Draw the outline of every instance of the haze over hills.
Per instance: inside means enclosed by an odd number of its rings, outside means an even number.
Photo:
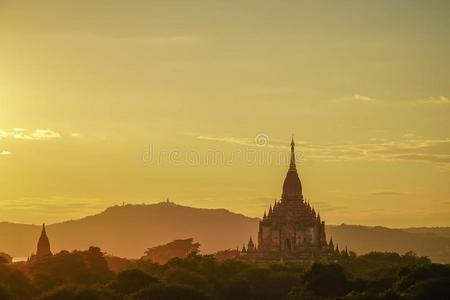
[[[413,233],[421,233],[425,234],[429,233],[436,234],[436,235],[450,238],[450,227],[411,227],[413,228],[409,228],[405,229],[405,231]]]
[[[342,247],[348,244],[349,249],[359,254],[366,253],[372,251],[389,251],[401,253],[412,251],[420,255],[429,256],[433,261],[450,263],[450,237],[443,234],[450,228],[426,228],[427,230],[416,232],[410,228],[400,229],[394,229],[378,226],[373,227],[356,225],[347,225],[343,224],[338,226],[334,225],[327,226],[327,234],[332,236],[335,241]]]
[[[191,238],[200,243],[202,253],[211,253],[221,250],[233,248],[247,242],[251,234],[256,240],[259,218],[252,218],[223,209],[207,209],[193,208],[164,202],[158,204],[113,206],[96,215],[46,226],[54,253],[61,250],[85,249],[93,245],[101,247],[104,251],[119,256],[135,258],[143,256],[145,249],[170,242],[175,239]],[[372,251],[393,251],[401,253],[412,250],[419,255],[425,255],[436,261],[450,262],[450,238],[448,234],[450,228],[424,228],[394,229],[343,224],[327,226],[327,237],[333,236],[333,240],[340,245],[341,249],[347,245],[349,249],[361,254]],[[7,223],[3,221],[0,225],[0,252],[5,252],[15,257],[26,257],[35,251],[36,244],[42,226]]]
[[[205,209],[193,208],[164,202],[158,204],[113,206],[96,215],[46,226],[47,232],[54,252],[64,249],[85,249],[92,245],[100,246],[103,250],[115,255],[134,258],[143,256],[147,248],[167,243],[175,239],[193,238],[201,244],[201,252],[210,253],[220,250],[240,246],[247,241],[251,233],[256,238],[259,219],[251,218],[222,209]],[[4,223],[0,223],[0,250],[15,256],[26,256],[35,251],[35,246],[41,230],[41,226]]]

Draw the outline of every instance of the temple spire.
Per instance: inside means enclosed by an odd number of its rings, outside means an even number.
[[[302,188],[300,179],[296,169],[295,152],[295,143],[292,135],[291,146],[291,156],[289,168],[286,177],[284,181],[283,186],[282,200],[299,200],[303,201]]]
[[[252,237],[251,235],[247,246],[247,252],[253,252],[255,250],[255,246],[252,239]]]
[[[47,236],[45,228],[45,224],[43,224],[42,227],[42,229],[40,237],[38,241],[36,256],[41,257],[47,256],[52,254],[50,249],[50,245],[49,240]]]
[[[296,170],[295,155],[295,147],[294,138],[292,134],[291,147],[291,157],[289,170],[295,171]]]

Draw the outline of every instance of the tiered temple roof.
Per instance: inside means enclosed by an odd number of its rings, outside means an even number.
[[[297,170],[295,158],[295,144],[292,138],[291,145],[291,156],[289,168],[283,183],[281,198],[270,205],[267,214],[265,211],[259,227],[258,245],[254,246],[253,241],[250,239],[246,253],[246,256],[254,260],[270,260],[283,258],[295,260],[309,260],[325,256],[334,255],[338,249],[334,249],[332,242],[327,243],[325,232],[325,222],[321,220],[320,214],[304,199],[303,194],[302,184]],[[249,251],[250,247],[254,250]]]

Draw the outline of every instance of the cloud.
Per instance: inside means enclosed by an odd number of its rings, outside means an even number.
[[[385,101],[368,96],[357,93],[345,96],[331,100],[332,102],[339,103],[343,103],[348,102],[356,103],[381,104],[379,103],[389,104],[389,101]],[[415,100],[402,101],[400,105],[412,105],[410,104],[417,105],[450,105],[450,98],[446,96],[430,96],[426,98]]]
[[[443,105],[449,105],[450,103],[450,98],[449,98],[445,96],[431,96],[427,98],[414,101],[414,103],[419,104],[426,104]]]
[[[30,140],[43,140],[60,138],[62,136],[57,132],[47,128],[45,129],[39,129],[31,130],[20,128],[13,128],[11,129],[0,129],[0,139],[7,139]]]
[[[81,137],[81,134],[79,133],[71,133],[71,137]]]
[[[411,161],[435,163],[442,165],[450,164],[450,139],[403,138],[399,140],[388,140],[388,139],[366,143],[321,144],[317,144],[309,143],[302,145],[303,149],[311,154],[305,154],[306,157],[319,159],[327,161],[345,161],[358,160],[381,161]]]
[[[314,143],[307,141],[296,141],[296,143],[304,154],[303,156],[308,159],[315,159],[323,161],[332,162],[365,160],[368,161],[410,161],[434,163],[441,168],[450,170],[450,138],[434,139],[429,139],[408,134],[397,140],[389,139],[371,139],[367,142],[359,143],[347,142],[349,143]],[[216,136],[192,135],[198,139],[216,142],[229,143],[246,146],[258,146],[254,138],[222,137]],[[272,139],[267,135],[268,143],[264,146],[274,149],[280,149],[280,151],[286,151],[291,141]]]
[[[258,134],[254,137],[249,138],[237,137],[229,137],[231,136],[223,137],[215,136],[201,135],[185,134],[193,136],[197,139],[202,140],[219,142],[242,145],[247,146],[256,147],[260,147],[262,146],[270,148],[275,148],[282,149],[287,148],[290,142],[284,145],[278,140],[272,140],[268,135],[264,134]]]
[[[6,150],[2,150],[0,153],[0,155],[11,155],[12,153],[11,152]]]
[[[255,144],[254,140],[253,140],[249,138],[245,138],[227,137],[220,137],[212,136],[200,135],[195,138],[202,140],[215,141],[228,143],[244,145],[249,145],[254,146]]]
[[[404,136],[402,137],[407,138],[414,138],[419,137],[412,133],[406,133],[402,135]]]
[[[30,135],[35,139],[48,139],[59,138],[62,136],[57,132],[53,131],[49,129],[37,129]]]
[[[329,202],[317,201],[319,202],[310,202],[310,204],[314,207],[316,211],[321,212],[328,212],[341,210],[348,209],[348,207],[346,206],[342,206],[330,204]]]
[[[354,94],[353,96],[353,100],[354,99],[360,102],[365,102],[372,103],[377,102],[377,100],[373,98],[366,96],[358,94]]]
[[[396,191],[386,190],[382,190],[378,191],[374,191],[370,193],[370,195],[377,196],[392,196],[405,195],[405,193]]]
[[[151,43],[158,44],[165,44],[163,45],[170,44],[181,44],[192,43],[196,42],[200,40],[200,37],[192,35],[178,35],[176,36],[156,36],[148,38],[148,39]]]
[[[384,208],[369,208],[367,209],[363,209],[362,212],[367,212],[371,213],[378,212],[385,212],[388,210]]]
[[[372,104],[380,102],[376,99],[365,95],[363,95],[356,93],[355,94],[348,96],[341,97],[336,99],[333,99],[332,102],[340,103],[345,102],[365,103],[372,103]]]

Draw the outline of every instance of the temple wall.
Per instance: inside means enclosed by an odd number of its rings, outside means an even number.
[[[272,240],[271,247],[269,248],[274,249],[279,249],[280,245],[280,232],[277,230],[272,230],[271,235],[271,242]]]

